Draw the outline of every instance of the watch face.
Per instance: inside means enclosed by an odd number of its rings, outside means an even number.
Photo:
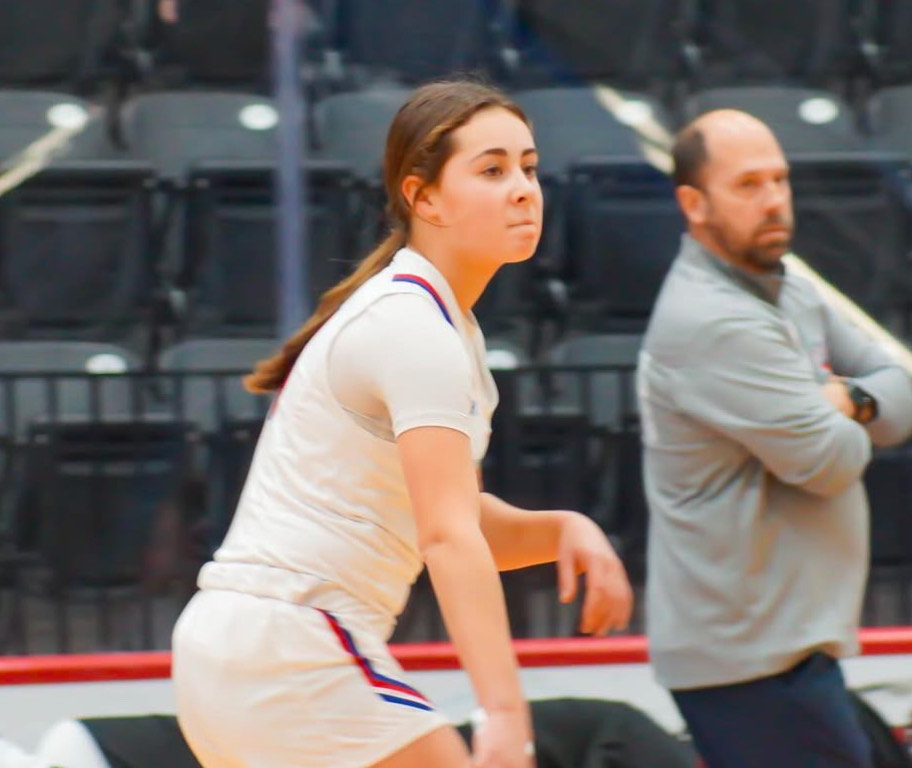
[[[864,392],[858,387],[853,385],[849,389],[848,393],[851,400],[857,407],[861,407],[864,403],[866,398]]]
[[[856,385],[854,385],[849,388],[848,394],[855,407],[855,418],[865,423],[874,419],[877,415],[876,401],[872,396]]]

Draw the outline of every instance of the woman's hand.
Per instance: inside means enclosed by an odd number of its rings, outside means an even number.
[[[535,768],[535,763],[530,713],[527,705],[514,709],[493,710],[482,714],[481,718],[474,722],[473,743],[473,766],[480,768]]]
[[[586,585],[580,627],[581,632],[602,636],[612,630],[627,629],[633,606],[633,593],[623,565],[604,533],[592,520],[579,513],[572,512],[567,514],[561,527],[557,563],[560,601],[566,604],[575,600],[577,593],[578,576],[585,573]]]

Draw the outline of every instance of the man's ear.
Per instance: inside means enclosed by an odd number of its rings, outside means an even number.
[[[432,223],[439,223],[440,217],[431,188],[426,185],[423,179],[415,174],[411,174],[404,179],[401,186],[401,190],[410,210],[420,219]]]
[[[707,218],[707,200],[704,192],[696,187],[688,185],[681,185],[675,188],[676,197],[680,208],[689,224],[701,225],[705,223]]]

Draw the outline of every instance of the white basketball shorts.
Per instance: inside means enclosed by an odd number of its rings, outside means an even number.
[[[204,768],[367,768],[450,721],[404,680],[404,672],[392,656],[384,640],[357,626],[350,617],[344,624],[332,611],[229,591],[205,590],[195,595],[175,626],[173,641],[173,676],[179,722],[186,738]]]

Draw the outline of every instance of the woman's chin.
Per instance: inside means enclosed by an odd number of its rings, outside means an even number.
[[[514,248],[504,263],[518,263],[526,261],[530,259],[535,255],[538,245],[538,238],[536,237],[524,246]]]

